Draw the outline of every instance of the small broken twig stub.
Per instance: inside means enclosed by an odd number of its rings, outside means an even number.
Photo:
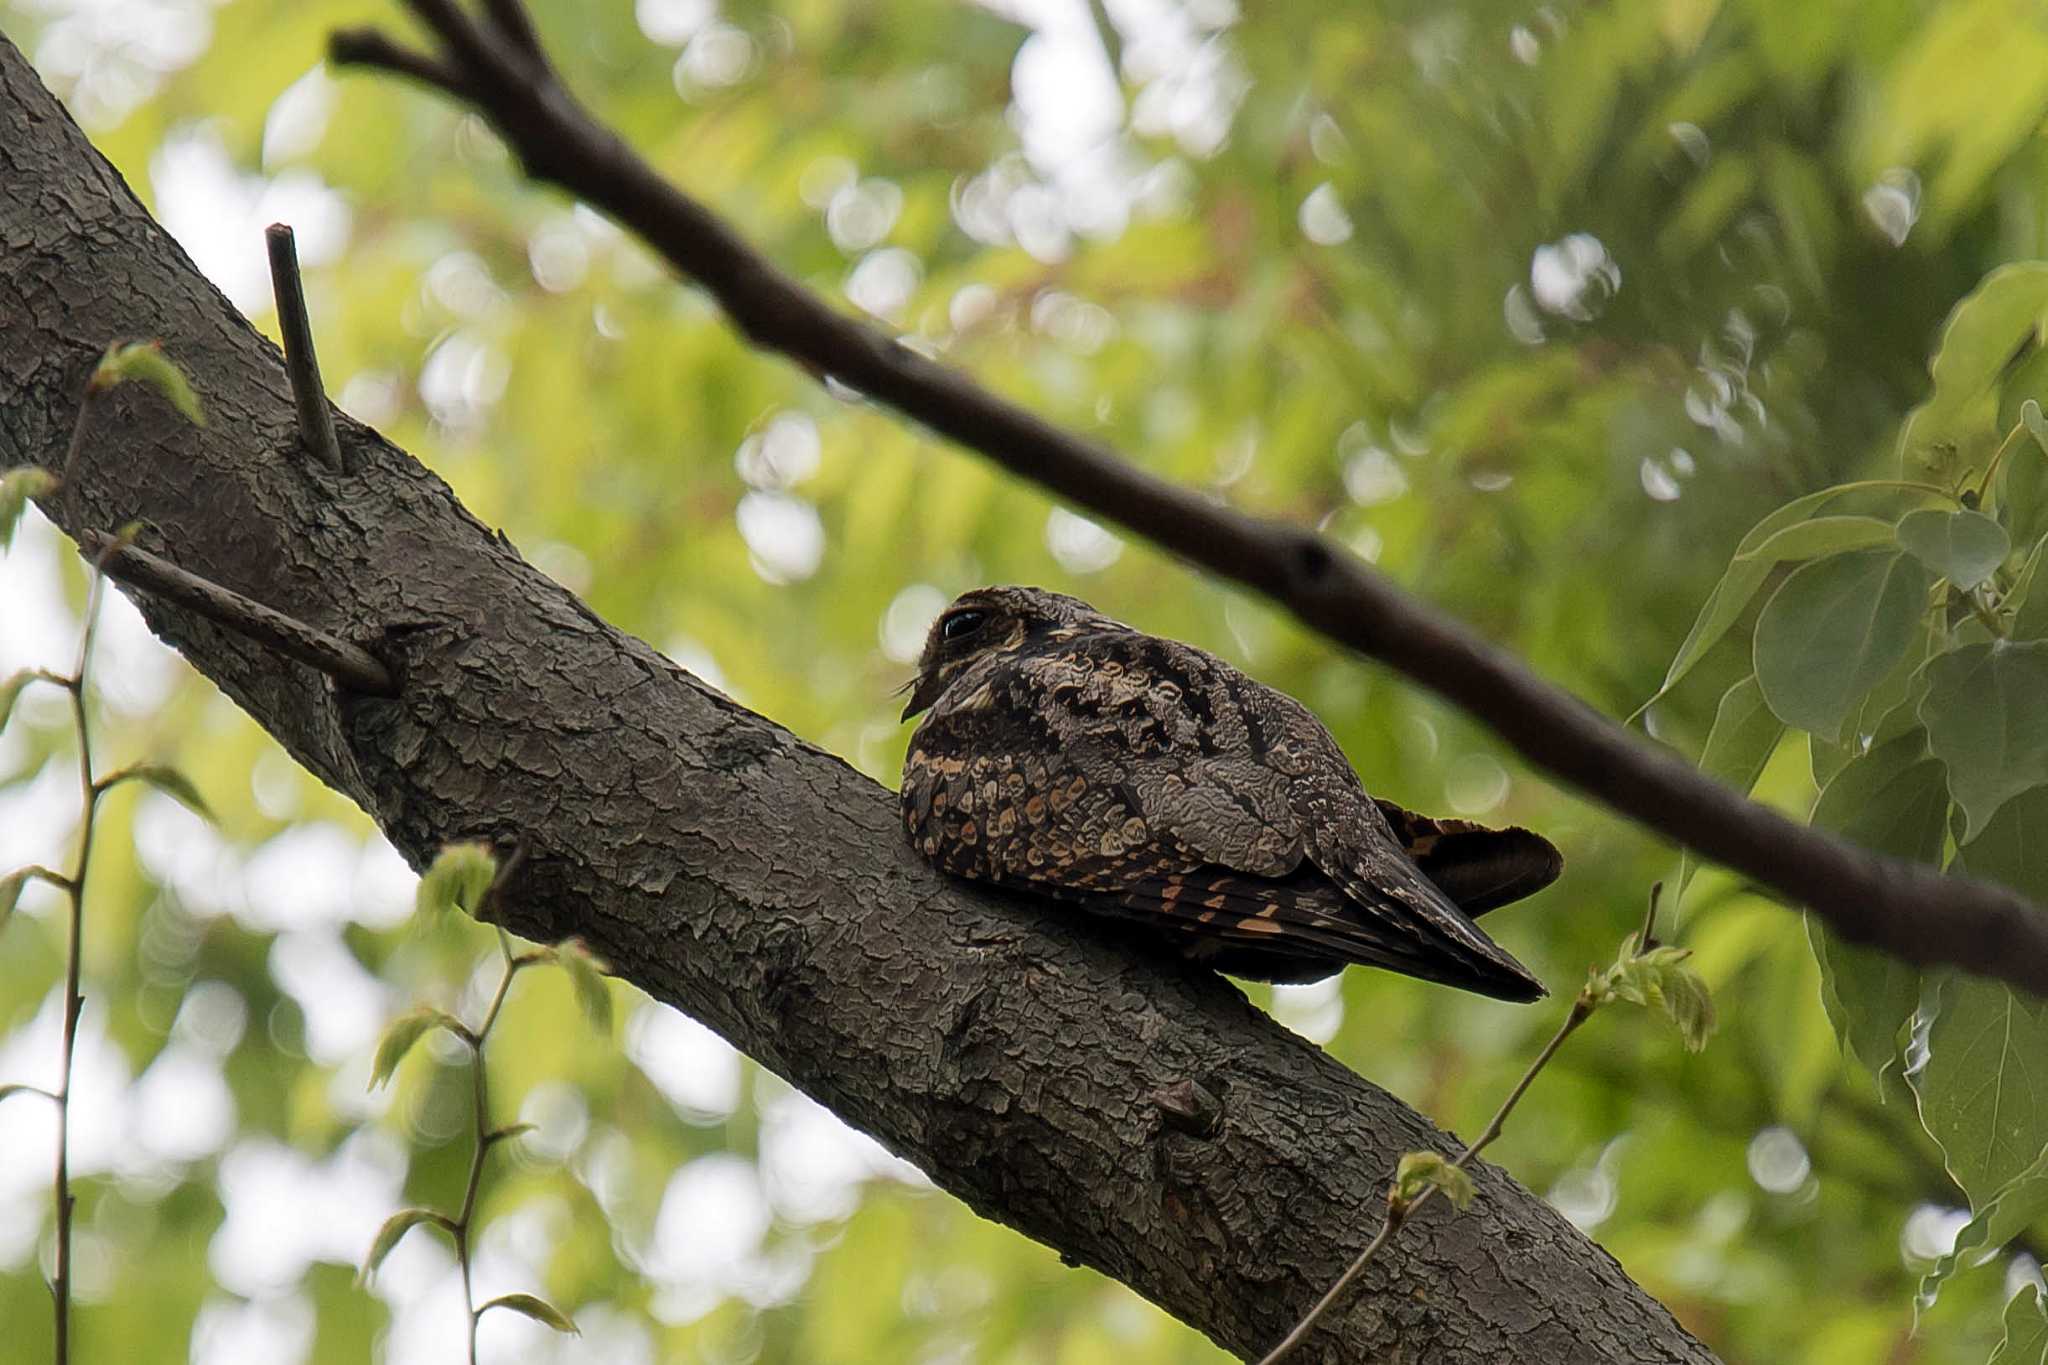
[[[100,532],[86,531],[77,535],[80,546],[103,563],[108,576],[191,609],[217,624],[328,674],[352,691],[377,696],[395,696],[398,688],[392,671],[366,649],[189,572],[149,552],[131,545],[120,545]]]
[[[341,448],[319,370],[292,230],[287,224],[275,223],[266,228],[266,242],[287,370],[293,393],[301,440],[307,451],[331,472],[355,473]]]

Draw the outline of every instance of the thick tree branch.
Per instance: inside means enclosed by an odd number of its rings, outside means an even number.
[[[0,469],[61,461],[79,384],[108,335],[154,335],[192,374],[212,420],[202,431],[123,388],[106,397],[120,415],[49,512],[71,531],[141,519],[193,574],[246,591],[320,630],[374,642],[403,681],[391,700],[320,685],[319,675],[161,595],[134,593],[149,623],[324,780],[364,805],[416,866],[453,838],[499,838],[527,851],[506,905],[507,926],[541,942],[579,933],[627,979],[687,1011],[913,1161],[973,1207],[1122,1280],[1239,1353],[1276,1342],[1362,1243],[1393,1161],[1407,1149],[1457,1150],[1447,1135],[1259,1013],[1220,978],[1161,965],[1071,928],[1049,932],[1045,912],[940,879],[906,847],[891,794],[694,680],[643,644],[611,629],[467,514],[440,480],[370,431],[339,417],[362,468],[346,480],[296,455],[297,419],[280,358],[191,267],[41,87],[17,50],[0,40]],[[1546,1204],[1488,1167],[1470,1214],[1419,1218],[1305,1349],[1303,1359],[1709,1361],[1710,1354]],[[1155,1094],[1210,1096],[1202,1122],[1169,1121]]]
[[[450,0],[406,0],[444,41],[441,59],[405,52],[371,30],[336,35],[330,52],[337,62],[381,67],[424,81],[484,111],[529,172],[612,214],[714,295],[749,340],[886,403],[1011,471],[1205,568],[1262,593],[1332,640],[1388,664],[1483,721],[1530,762],[1617,811],[1813,910],[1842,937],[1920,965],[1953,965],[2048,996],[2048,914],[2005,888],[1867,852],[1829,833],[1800,826],[1703,775],[1668,751],[1643,742],[1464,627],[1402,594],[1348,552],[1306,529],[1258,520],[1174,486],[1047,422],[826,304],[769,262],[705,207],[668,184],[520,49],[522,40],[471,17]],[[514,0],[493,0],[493,14],[515,7]]]

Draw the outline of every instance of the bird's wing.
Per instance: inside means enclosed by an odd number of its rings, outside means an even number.
[[[1325,800],[1304,800],[1304,784],[1326,766],[1335,745],[1299,706],[1198,650],[1134,633],[1090,639],[1003,664],[934,712],[914,736],[905,771],[903,809],[912,839],[939,867],[961,876],[1018,885],[1173,933],[1338,962],[1366,963],[1512,998],[1534,998],[1541,986],[1472,925],[1411,862],[1337,754],[1349,791],[1323,784]]]
[[[1530,895],[1553,883],[1563,868],[1562,855],[1548,840],[1522,827],[1494,828],[1468,821],[1424,816],[1379,797],[1374,800],[1408,857],[1471,918]]]

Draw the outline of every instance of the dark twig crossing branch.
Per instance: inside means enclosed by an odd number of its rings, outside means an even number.
[[[266,228],[266,244],[287,370],[293,392],[301,438],[308,452],[331,472],[352,473],[342,452],[321,378],[292,228],[279,222]]]
[[[1830,834],[1800,826],[1698,772],[1676,755],[1645,743],[1459,624],[1403,594],[1335,544],[1302,528],[1255,519],[1155,477],[832,308],[767,260],[705,206],[674,188],[585,110],[529,49],[531,29],[515,0],[492,0],[481,20],[450,0],[405,0],[442,42],[434,57],[402,47],[373,29],[335,33],[329,51],[335,62],[383,68],[431,85],[487,114],[530,173],[613,215],[716,297],[748,339],[881,401],[1034,483],[1220,576],[1264,594],[1330,639],[1401,671],[1489,725],[1528,762],[1650,828],[1773,889],[1789,903],[1807,905],[1843,938],[1922,965],[1953,965],[2048,996],[2048,914],[2005,888],[1868,852]]]
[[[307,624],[220,585],[194,575],[153,554],[132,545],[119,544],[102,533],[83,531],[77,537],[84,550],[102,559],[107,575],[193,610],[224,627],[330,675],[353,691],[374,696],[394,696],[398,688],[390,670],[365,648]]]

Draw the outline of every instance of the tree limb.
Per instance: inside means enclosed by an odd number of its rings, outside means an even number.
[[[1404,595],[1346,550],[1305,529],[1253,518],[1166,482],[1007,401],[825,303],[768,261],[707,208],[666,182],[521,49],[522,39],[473,18],[451,0],[405,0],[444,41],[439,58],[408,52],[372,30],[335,34],[330,51],[335,62],[386,68],[436,87],[487,114],[532,177],[553,183],[617,218],[718,299],[747,339],[873,397],[1022,477],[1213,572],[1262,593],[1325,636],[1389,665],[1483,721],[1528,761],[1627,817],[1808,907],[1843,938],[1922,966],[1952,965],[2048,996],[2048,913],[2002,886],[1871,853],[1827,832],[1798,825],[1707,777],[1672,753],[1644,742],[1459,624]],[[516,7],[515,0],[493,0],[493,14]]]
[[[1049,932],[1044,911],[940,878],[907,847],[890,793],[698,682],[641,642],[613,630],[466,513],[443,482],[368,429],[336,415],[361,469],[348,479],[295,455],[299,429],[281,358],[194,270],[89,145],[12,46],[0,45],[0,468],[61,460],[79,383],[108,335],[154,335],[191,372],[212,420],[196,430],[129,386],[107,395],[119,416],[48,512],[69,530],[142,520],[193,574],[260,596],[297,620],[375,645],[403,682],[390,700],[323,686],[319,675],[167,598],[131,589],[148,622],[323,780],[362,804],[417,867],[448,840],[491,837],[527,850],[504,906],[508,927],[542,942],[580,934],[627,979],[691,1013],[914,1163],[971,1206],[1125,1282],[1233,1350],[1252,1355],[1278,1340],[1363,1241],[1387,1170],[1408,1149],[1457,1150],[1453,1139],[1252,1008],[1222,979],[1160,964],[1071,927]],[[1709,1362],[1712,1356],[1553,1209],[1489,1167],[1472,1213],[1419,1219],[1308,1345],[1304,1358]],[[1189,1080],[1215,1099],[1214,1125],[1172,1122],[1152,1097]]]

